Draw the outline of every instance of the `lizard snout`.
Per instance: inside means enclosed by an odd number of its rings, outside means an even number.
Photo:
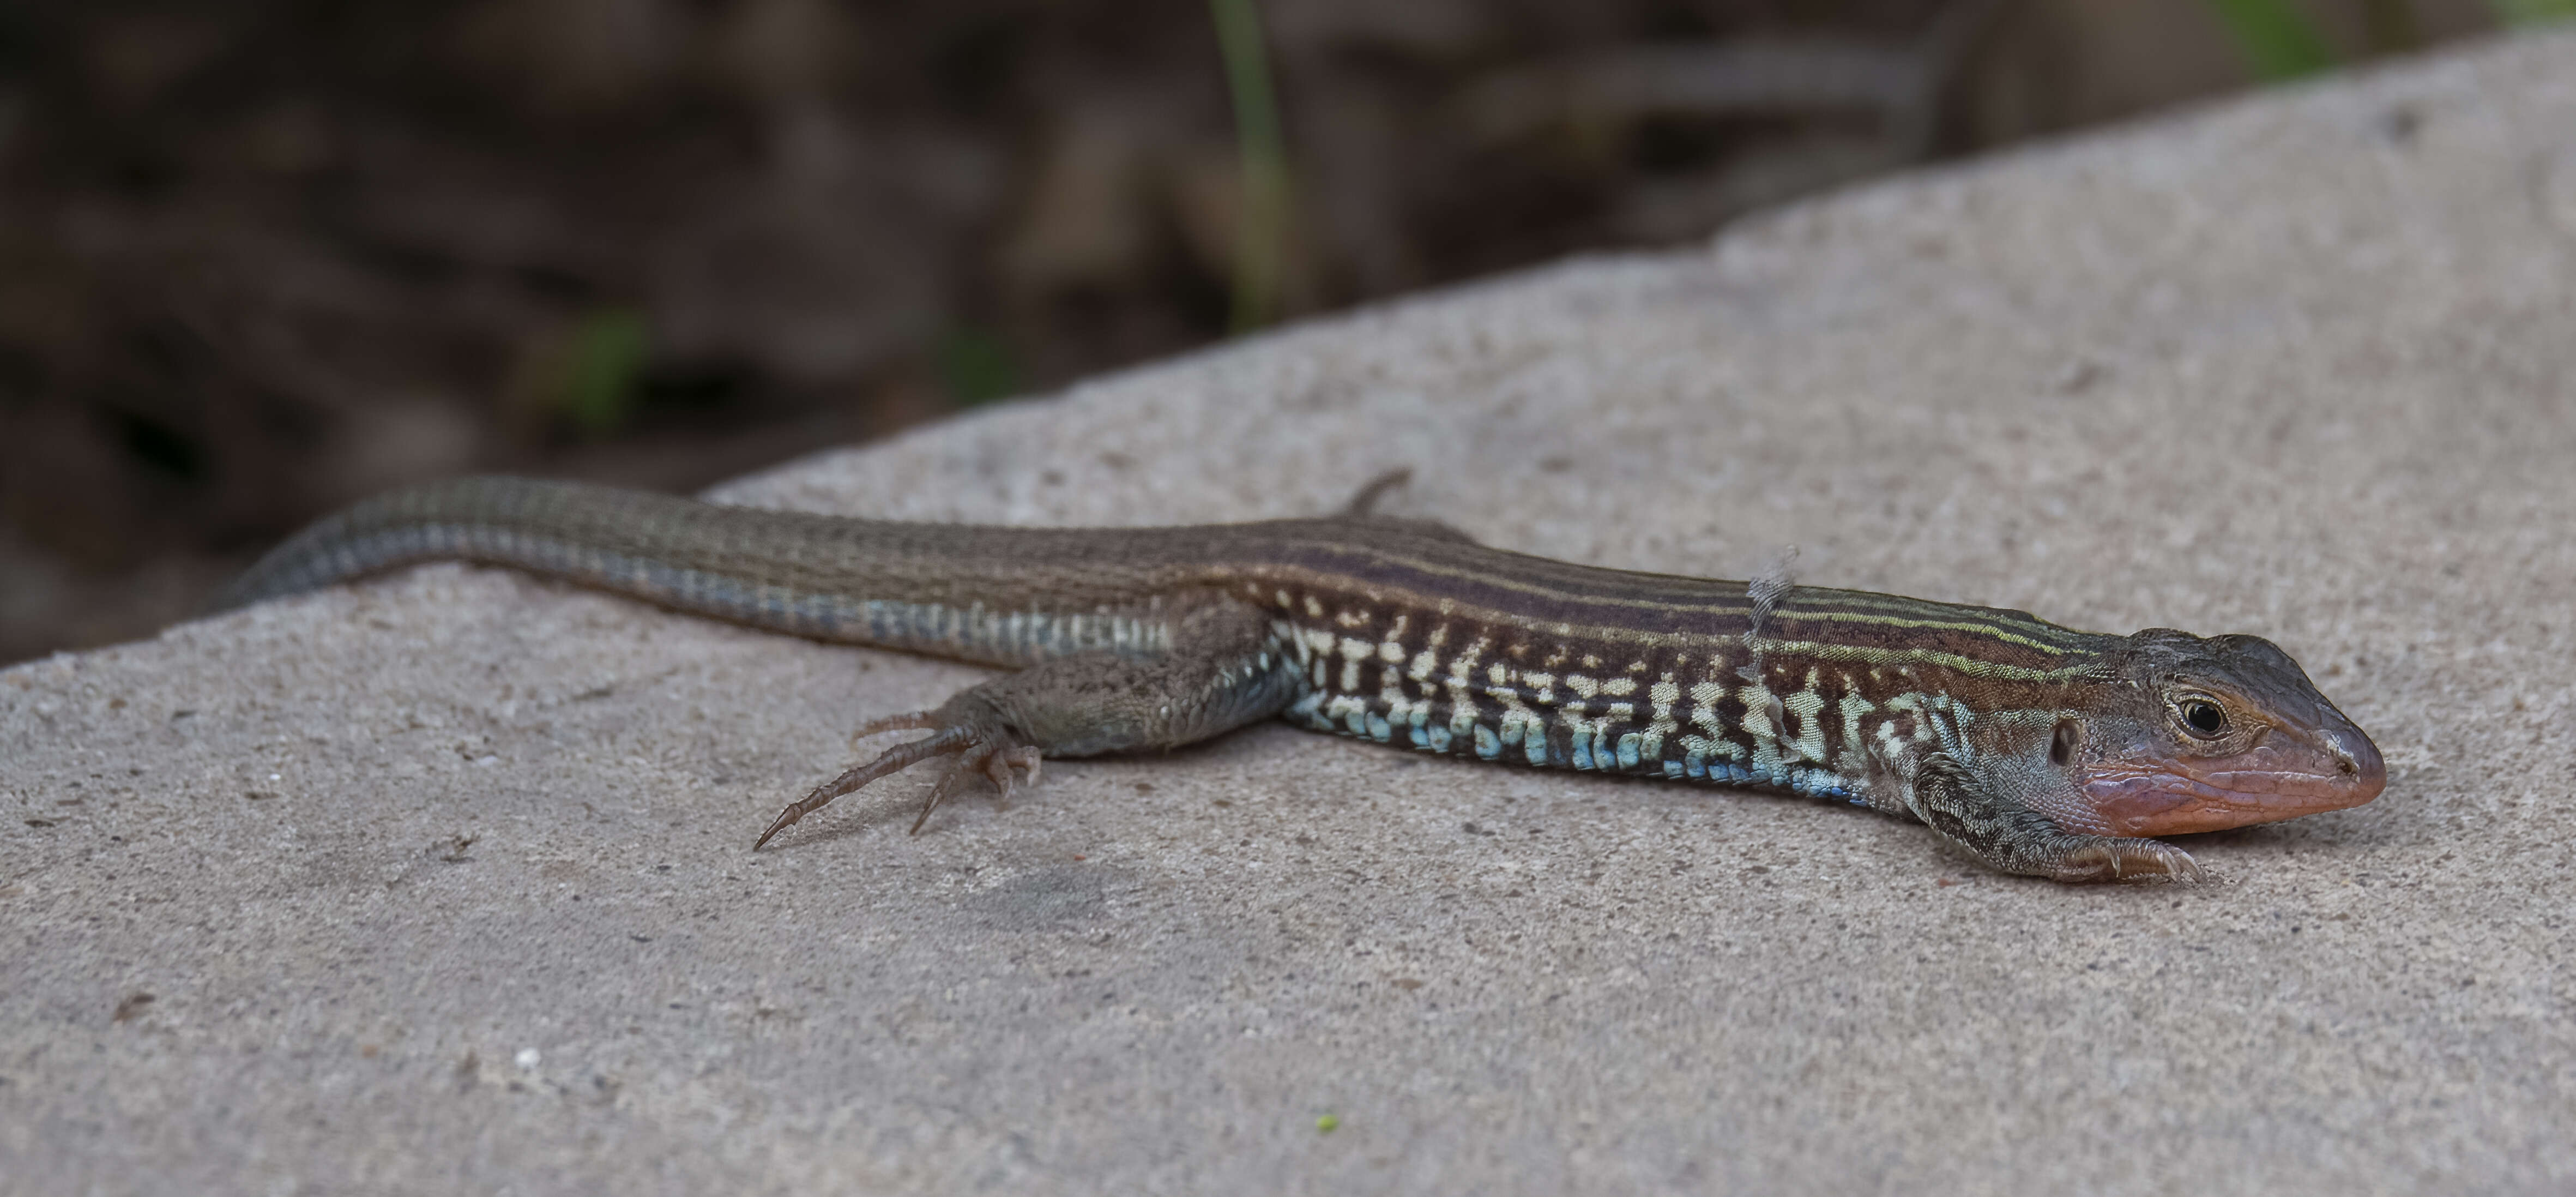
[[[2356,795],[2342,805],[2358,805],[2369,801],[2380,793],[2385,783],[2385,765],[2381,754],[2372,741],[2355,726],[2339,720],[2339,725],[2326,728],[2321,736],[2329,752],[2336,757],[2344,787]]]
[[[2317,726],[2306,728],[2279,727],[2242,751],[2217,757],[2170,757],[2105,762],[2090,772],[2082,787],[2103,821],[2123,836],[2156,836],[2220,830],[2358,806],[2375,798],[2385,786],[2385,761],[2371,740],[2348,721],[2331,714]]]

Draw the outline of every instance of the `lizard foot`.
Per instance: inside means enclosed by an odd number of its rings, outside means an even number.
[[[1078,652],[1048,659],[961,691],[935,710],[893,715],[860,727],[852,739],[894,730],[928,731],[929,735],[893,746],[786,806],[754,845],[755,849],[835,798],[935,756],[954,759],[931,789],[911,830],[917,833],[940,803],[980,776],[993,782],[1006,802],[1022,782],[1034,782],[1044,757],[1079,757],[1191,743],[1278,712],[1294,697],[1305,674],[1277,642],[1267,610],[1211,598],[1159,616],[1170,621],[1172,645],[1159,653]]]
[[[891,730],[930,729],[935,734],[889,748],[867,762],[852,768],[785,807],[754,844],[755,851],[786,828],[836,798],[937,755],[957,758],[932,788],[910,832],[917,835],[932,811],[962,786],[980,775],[994,782],[1006,802],[1020,782],[1035,782],[1043,755],[1038,748],[1013,741],[1007,734],[964,723],[942,723],[935,712],[916,712],[888,717],[863,726],[852,734],[852,741]]]
[[[2212,881],[2212,875],[2182,850],[2152,839],[2118,839],[2085,837],[2088,842],[2052,860],[2048,876],[2060,882],[2165,882],[2179,884],[2197,884]]]
[[[1908,805],[1932,830],[1999,871],[2076,883],[2095,882],[2195,884],[2212,879],[2187,852],[2152,839],[2113,837],[2069,831],[2034,809],[2023,790],[1986,780],[1945,753],[1933,753],[1919,765]]]

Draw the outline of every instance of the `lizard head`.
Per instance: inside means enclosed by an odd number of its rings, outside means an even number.
[[[2065,770],[2106,831],[2113,835],[2150,836],[2218,830],[2355,806],[2377,797],[2386,782],[2382,757],[2370,739],[2323,696],[2289,655],[2265,639],[2241,635],[2201,638],[2166,628],[2138,632],[2112,661],[2118,679],[2099,708],[2056,725],[2049,748],[2052,763]]]

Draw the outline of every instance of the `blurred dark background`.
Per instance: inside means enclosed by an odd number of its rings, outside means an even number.
[[[456,471],[515,470],[674,490],[1290,318],[1584,250],[1688,242],[1749,210],[1867,176],[2460,37],[2569,7],[2558,0],[519,0],[109,2],[10,0],[0,7],[0,662],[150,633],[300,522],[373,490]]]

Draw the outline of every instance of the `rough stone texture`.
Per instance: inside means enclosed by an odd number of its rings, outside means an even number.
[[[2576,690],[2576,37],[2509,43],[1836,197],[1741,228],[1709,250],[1585,261],[1265,338],[742,482],[731,498],[930,519],[1143,524],[1323,511],[1387,466],[1419,470],[1405,504],[1509,547],[1618,566],[1740,576],[1796,543],[1805,580],[2020,607],[2078,626],[2260,632],[2288,646],[2387,751],[2393,781],[2374,806],[2191,843],[2231,883],[2197,891],[2067,888],[1976,873],[1901,821],[1773,797],[1479,767],[1266,727],[1168,758],[1062,764],[1010,811],[966,800],[904,837],[919,777],[834,807],[757,856],[745,848],[780,802],[844,761],[843,730],[872,714],[933,704],[973,670],[719,627],[498,572],[441,566],[0,673],[0,1186],[16,1194],[103,1191],[2129,1192],[2563,1192],[2576,1178],[2576,1034],[2568,889],[2576,874]]]

